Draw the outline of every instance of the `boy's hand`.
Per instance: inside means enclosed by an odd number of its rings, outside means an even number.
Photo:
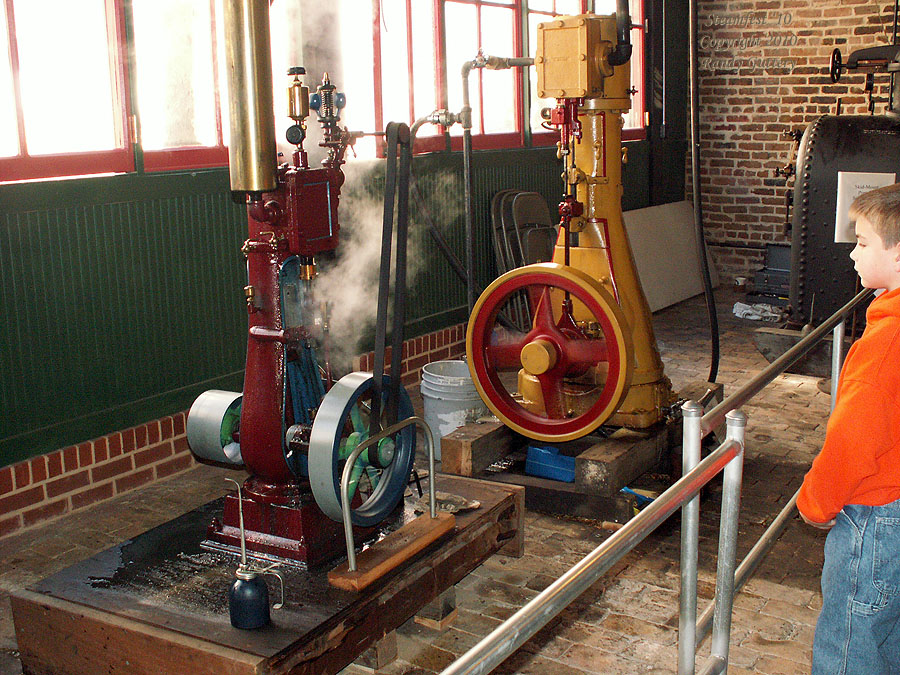
[[[829,521],[823,523],[821,522],[816,522],[809,519],[800,511],[800,514],[805,523],[819,529],[828,530],[835,525],[837,519],[832,519]]]

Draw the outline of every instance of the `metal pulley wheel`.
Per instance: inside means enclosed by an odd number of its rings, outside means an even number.
[[[322,400],[313,422],[309,444],[309,481],[317,504],[327,516],[339,523],[342,519],[340,484],[345,461],[355,448],[369,437],[371,401],[374,390],[374,374],[366,372],[352,372],[336,382]],[[394,436],[381,441],[361,454],[353,470],[350,483],[350,497],[358,493],[362,502],[352,510],[352,523],[358,526],[373,526],[385,519],[403,497],[412,468],[415,452],[415,427],[408,426]],[[413,407],[405,389],[399,386],[398,421],[414,416]],[[389,403],[389,376],[384,376],[380,410],[385,412]]]
[[[197,457],[223,463],[239,465],[243,463],[239,444],[233,438],[235,431],[239,427],[242,397],[242,393],[219,390],[208,390],[199,395],[191,407],[186,420],[186,433],[189,447]]]
[[[469,367],[475,384],[484,401],[505,424],[527,437],[552,442],[572,440],[592,432],[614,413],[626,395],[633,371],[633,347],[625,318],[613,296],[598,282],[580,270],[553,263],[542,263],[514,269],[495,280],[483,293],[475,305],[469,321],[466,340]],[[526,331],[520,329],[523,312],[527,316]]]

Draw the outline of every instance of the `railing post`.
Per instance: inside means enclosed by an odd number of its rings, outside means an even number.
[[[843,346],[845,326],[845,319],[843,318],[833,329],[832,352],[831,377],[831,411],[833,412],[835,406],[840,372],[843,359]]]
[[[698,544],[699,528],[699,493],[683,506],[681,524],[680,601],[678,643],[678,675],[692,675],[695,671],[696,636]],[[694,401],[687,401],[682,407],[683,423],[682,464],[682,475],[688,474],[699,462],[701,454],[701,436],[700,421],[703,411],[702,407]]]
[[[727,669],[734,590],[736,559],[736,549],[744,451],[743,451],[746,416],[741,410],[733,410],[726,415],[727,439],[736,441],[741,444],[741,453],[732,459],[724,470],[716,585],[716,592],[711,651],[711,658],[720,663],[723,669]]]

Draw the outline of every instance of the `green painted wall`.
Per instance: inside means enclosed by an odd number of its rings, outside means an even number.
[[[0,466],[186,409],[199,392],[211,388],[241,389],[246,340],[246,320],[242,289],[246,282],[240,246],[247,234],[244,210],[230,201],[226,169],[160,174],[137,174],[0,186],[0,302],[4,316],[0,328]],[[629,161],[625,168],[625,210],[683,199],[684,189],[687,54],[684,43],[688,17],[682,2],[647,3],[651,25],[667,24],[667,31],[650,30],[647,66],[650,130],[647,140],[629,143]],[[560,168],[552,148],[476,152],[474,166],[476,279],[484,287],[495,275],[488,225],[491,195],[503,188],[539,191],[553,208],[560,196]],[[411,233],[420,263],[411,291],[406,336],[410,337],[466,320],[465,289],[425,231],[424,215],[413,205]],[[428,211],[460,259],[464,259],[462,195],[462,156],[458,153],[437,153],[416,158],[414,165]],[[378,165],[369,173],[370,192],[377,193],[384,169]]]
[[[242,289],[246,281],[241,246],[247,226],[243,210],[230,201],[225,169],[188,173],[131,175],[0,186],[0,299],[4,316],[0,330],[0,466],[187,408],[196,395],[208,388],[240,389],[246,341]],[[559,166],[551,149],[476,152],[474,167],[477,281],[484,287],[495,275],[488,227],[490,198],[497,190],[512,187],[540,192],[552,207],[559,200]],[[406,336],[413,336],[465,320],[465,289],[426,232],[423,212],[413,203],[411,229],[421,259],[411,289]],[[429,213],[460,259],[464,259],[462,161],[456,153],[424,156],[415,161],[420,190]],[[626,208],[649,205],[647,142],[631,144]],[[377,191],[382,169],[379,165],[370,177]]]
[[[0,186],[0,300],[4,317],[0,329],[0,402],[0,465],[178,411],[207,387],[240,387],[244,317],[241,306],[243,262],[240,250],[246,224],[241,209],[229,201],[225,170],[163,175],[132,175]]]

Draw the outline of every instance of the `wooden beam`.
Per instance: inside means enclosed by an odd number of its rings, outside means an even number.
[[[253,675],[264,672],[264,658],[134,620],[25,590],[10,596],[18,646],[24,672],[34,675],[95,675],[99,672],[135,675],[158,675],[162,673],[190,673],[194,675]]]
[[[526,443],[526,439],[503,424],[490,422],[467,424],[441,439],[441,448],[442,472],[465,476],[473,476]]]
[[[578,455],[575,460],[575,483],[587,492],[613,496],[639,476],[656,468],[668,455],[673,439],[672,425],[662,423],[648,429],[634,429],[620,428],[606,439],[597,439],[595,443]]]
[[[456,520],[453,514],[439,511],[433,520],[427,513],[406,524],[361,552],[357,557],[357,570],[349,571],[347,561],[327,573],[330,585],[346,590],[358,592],[379,579],[454,529]]]

